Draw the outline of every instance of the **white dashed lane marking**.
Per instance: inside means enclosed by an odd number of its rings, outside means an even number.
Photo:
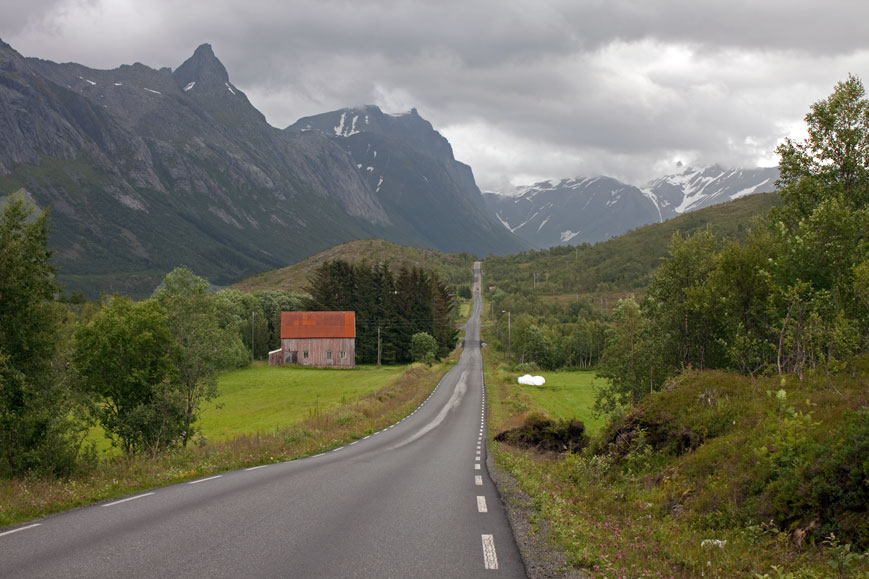
[[[475,485],[480,486],[483,484],[482,477],[481,475],[476,475],[475,478]]]
[[[154,494],[154,492],[150,492],[126,498],[102,505],[105,507],[112,506],[134,500],[145,497],[150,496]]]
[[[188,484],[191,485],[213,480],[215,479],[222,478],[222,475],[217,475],[215,476],[214,476],[189,482]]]
[[[482,537],[482,542],[484,561],[484,568],[488,570],[498,570],[498,564],[493,535],[484,534]]]
[[[31,529],[42,525],[38,523],[14,529],[1,533],[0,532],[0,537],[1,537],[22,531]],[[104,505],[107,506],[109,505]]]
[[[485,496],[477,496],[477,504],[478,512],[481,513],[487,513],[487,507],[486,500]]]

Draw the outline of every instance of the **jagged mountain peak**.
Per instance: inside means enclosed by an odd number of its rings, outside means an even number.
[[[348,107],[303,118],[288,127],[287,130],[301,131],[316,130],[332,136],[343,137],[349,137],[364,132],[382,134],[394,134],[398,130],[418,126],[428,131],[435,132],[431,123],[421,117],[415,107],[404,113],[391,114],[385,112],[377,105],[370,104],[356,107]]]
[[[643,186],[643,190],[652,196],[662,211],[663,218],[670,218],[682,213],[695,210],[722,202],[736,199],[750,194],[773,191],[779,176],[778,167],[738,168],[726,168],[718,163],[703,167],[684,167],[680,172],[656,178]]]
[[[217,90],[234,92],[235,88],[230,85],[227,70],[221,62],[215,55],[210,44],[206,43],[201,45],[196,49],[191,57],[175,70],[173,76],[180,86],[187,91],[196,88],[200,90]]]
[[[406,112],[395,114],[384,113],[377,105],[367,105],[362,107],[346,108],[303,118],[286,128],[290,131],[319,131],[331,137],[352,137],[361,133],[368,133],[402,141],[451,161],[455,160],[451,145],[433,126],[430,122],[422,117],[415,107]]]

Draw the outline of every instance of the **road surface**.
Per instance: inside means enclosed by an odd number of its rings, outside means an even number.
[[[479,346],[480,295],[479,266],[476,262],[473,313],[467,325],[465,345],[459,362],[443,379],[429,398],[410,416],[380,432],[316,457],[225,473],[45,518],[0,532],[0,577],[219,577],[400,578],[526,577],[524,567],[496,490],[486,471],[485,402]]]

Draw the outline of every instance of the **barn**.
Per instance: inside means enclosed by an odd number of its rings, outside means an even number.
[[[269,365],[296,364],[319,367],[355,368],[355,312],[349,311],[301,312],[281,312],[281,348],[269,353]]]

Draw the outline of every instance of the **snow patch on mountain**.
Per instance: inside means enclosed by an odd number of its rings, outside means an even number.
[[[562,244],[568,243],[568,242],[581,233],[579,231],[575,232],[568,230],[561,232],[560,236],[560,240]]]
[[[731,195],[729,199],[734,200],[758,192],[758,189],[765,186],[770,183],[770,179],[766,179],[758,184],[754,186],[743,189]]]

